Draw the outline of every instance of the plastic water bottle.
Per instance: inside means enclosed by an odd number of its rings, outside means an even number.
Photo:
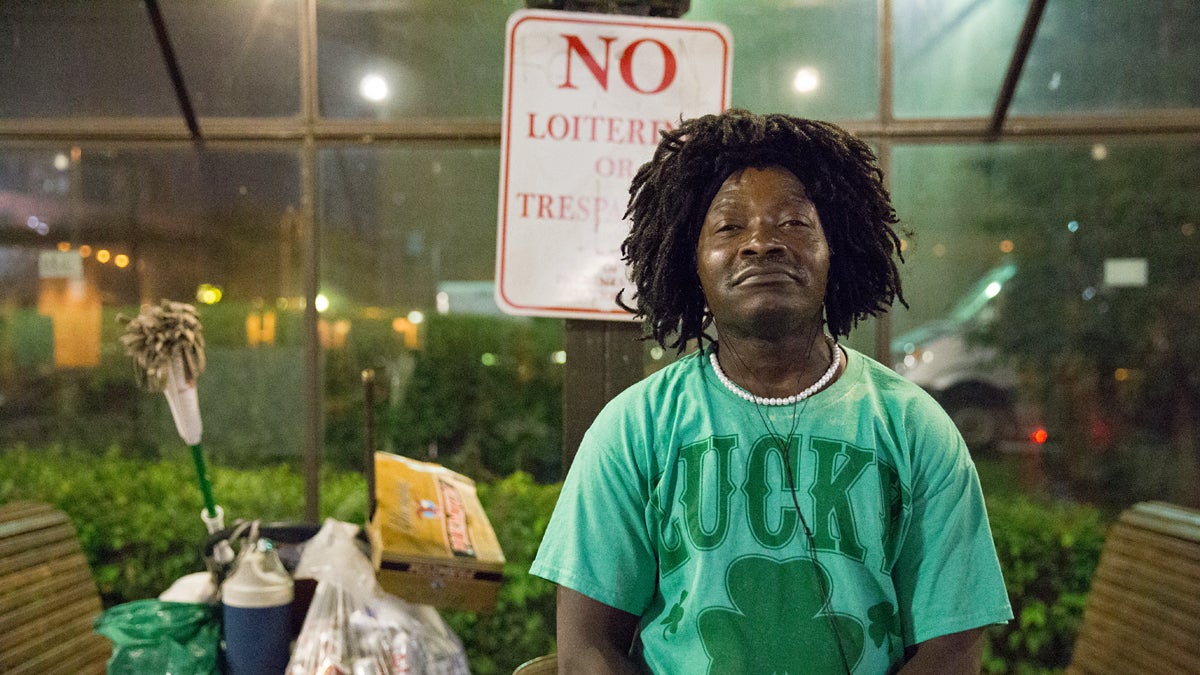
[[[226,673],[233,675],[277,675],[285,672],[290,656],[291,628],[291,607],[294,595],[293,581],[281,562],[270,541],[260,538],[253,547],[241,555],[233,572],[222,585]]]

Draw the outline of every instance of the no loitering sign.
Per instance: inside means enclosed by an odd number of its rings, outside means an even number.
[[[720,24],[640,17],[530,10],[514,12],[507,25],[496,273],[496,302],[510,314],[625,321],[633,317],[616,305],[615,296],[624,287],[627,303],[632,292],[619,251],[629,226],[623,218],[634,172],[651,157],[661,131],[675,128],[681,119],[724,110],[729,104],[732,43],[728,30]]]

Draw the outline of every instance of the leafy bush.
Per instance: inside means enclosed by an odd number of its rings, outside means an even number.
[[[478,480],[498,479],[521,470],[546,483],[561,476],[562,365],[554,361],[553,354],[562,348],[561,323],[545,319],[522,320],[475,316],[438,315],[428,318],[426,348],[416,353],[411,376],[400,400],[385,406],[379,417],[379,439],[384,449],[419,459],[436,461]]]
[[[487,614],[460,612],[447,613],[447,620],[464,641],[472,671],[477,675],[508,673],[524,661],[555,650],[555,586],[549,582],[528,574],[562,485],[539,485],[527,474],[518,472],[491,484],[479,483],[478,488],[480,499],[492,523],[506,557],[504,584],[501,589],[495,611]]]
[[[115,450],[99,455],[56,449],[36,450],[17,447],[0,451],[0,504],[16,500],[46,501],[65,511],[74,522],[106,607],[156,595],[184,574],[203,570],[202,548],[207,535],[199,516],[202,503],[189,456],[153,462],[128,459]],[[520,662],[554,650],[554,587],[527,574],[559,492],[559,485],[538,486],[528,474],[516,473],[492,484],[480,483],[477,489],[506,555],[505,578],[494,613],[447,612],[448,621],[463,640],[474,674],[511,672]],[[259,518],[265,521],[296,521],[303,512],[303,478],[286,465],[253,469],[212,468],[214,497],[227,514],[227,525],[237,518]],[[347,522],[361,523],[365,521],[366,493],[365,479],[357,473],[325,471],[321,480],[321,514]]]
[[[0,503],[23,499],[50,502],[71,516],[106,606],[155,596],[181,576],[204,569],[202,550],[208,534],[200,518],[203,505],[190,456],[185,451],[174,459],[147,461],[125,458],[116,449],[97,455],[55,448],[40,450],[17,448],[0,451]],[[229,526],[238,518],[296,522],[304,511],[304,479],[285,465],[248,470],[236,470],[217,467],[210,470],[216,502],[224,509]],[[351,522],[364,522],[366,506],[365,480],[361,476],[326,472],[321,478],[321,515]]]
[[[1054,673],[1068,665],[1093,575],[1098,563],[1107,525],[1098,509],[1075,504],[1019,495],[992,495],[987,502],[992,531],[1015,618],[1008,625],[989,628],[984,658],[984,673]]]

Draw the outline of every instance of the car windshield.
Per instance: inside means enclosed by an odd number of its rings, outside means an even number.
[[[1013,277],[1017,269],[1015,264],[1008,263],[993,268],[983,275],[960,300],[949,314],[950,321],[955,324],[966,324],[976,319],[991,300],[998,296],[1007,282]]]

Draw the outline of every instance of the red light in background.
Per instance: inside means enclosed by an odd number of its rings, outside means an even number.
[[[1048,432],[1043,428],[1038,428],[1029,435],[1032,442],[1039,444],[1044,444],[1048,439]]]

